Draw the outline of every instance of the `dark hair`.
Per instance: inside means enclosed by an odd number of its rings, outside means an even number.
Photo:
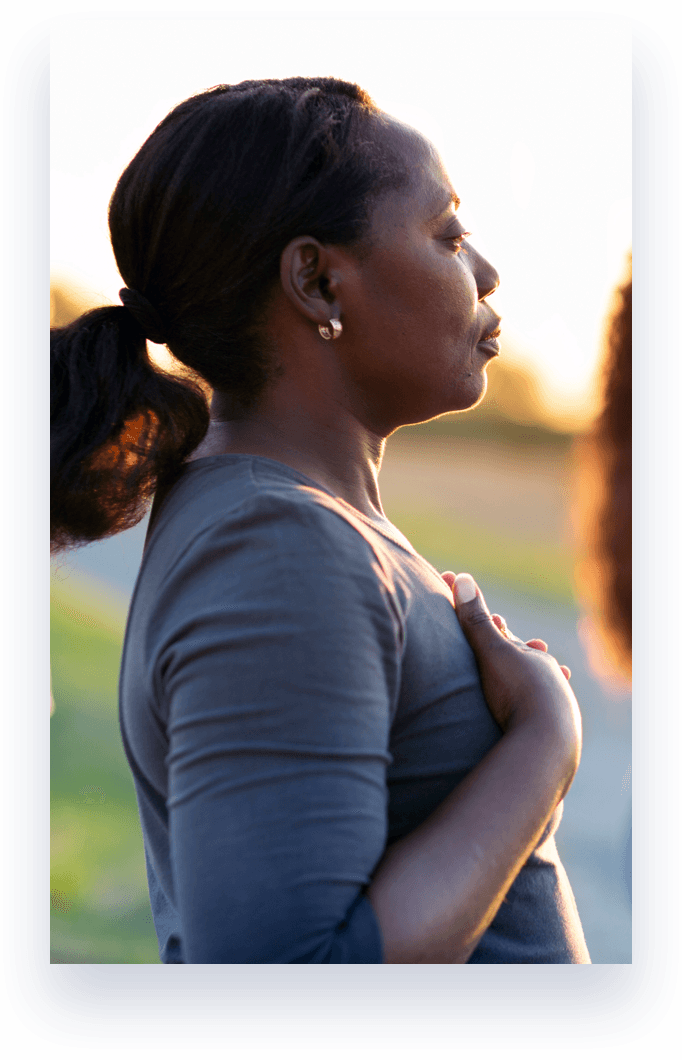
[[[404,166],[376,141],[376,107],[361,87],[332,78],[290,78],[217,86],[178,105],[155,129],[120,178],[109,205],[110,234],[119,271],[130,291],[122,294],[130,309],[119,306],[94,310],[68,326],[51,331],[52,397],[51,541],[53,550],[111,535],[139,522],[157,485],[171,477],[204,436],[210,418],[201,379],[211,388],[230,392],[246,407],[254,402],[278,368],[262,334],[263,313],[278,276],[281,252],[293,237],[306,234],[333,245],[359,245],[367,229],[371,202],[384,190],[407,182]],[[190,370],[182,380],[154,368],[147,355],[145,337],[164,340],[175,358]]]
[[[604,377],[602,411],[591,430],[576,446],[578,468],[577,519],[580,530],[581,559],[577,569],[579,590],[592,613],[609,662],[627,678],[631,676],[632,638],[632,263],[630,254],[625,279],[614,291],[604,330],[602,361]]]

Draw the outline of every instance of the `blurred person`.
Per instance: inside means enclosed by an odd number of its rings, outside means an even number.
[[[602,410],[591,430],[576,443],[574,463],[576,467],[574,521],[577,551],[576,577],[579,595],[586,614],[580,628],[593,669],[608,691],[630,686],[632,670],[632,262],[630,253],[622,282],[615,288],[605,323],[602,345]]]
[[[499,319],[485,300],[499,285],[496,270],[475,250],[456,213],[459,202],[436,150],[419,133],[381,112],[358,86],[329,77],[220,85],[177,106],[158,126],[123,173],[110,202],[109,222],[124,304],[96,309],[52,333],[52,540],[55,551],[105,537],[137,523],[154,495],[144,554],[128,617],[120,681],[120,724],[141,817],[151,903],[163,963],[590,963],[582,928],[554,837],[581,751],[581,717],[567,677],[542,641],[520,642],[491,614],[470,575],[439,575],[384,516],[377,482],[386,439],[399,427],[475,406],[486,392],[486,365],[499,353]],[[173,377],[150,364],[145,339],[165,344],[187,374]]]
[[[632,257],[629,253],[622,282],[616,286],[606,318],[602,342],[603,408],[592,429],[577,442],[575,450],[576,482],[573,514],[578,554],[576,578],[582,605],[586,613],[578,628],[592,668],[607,693],[618,696],[630,691],[632,675]],[[624,880],[630,899],[632,895],[632,829],[631,816],[622,860]]]

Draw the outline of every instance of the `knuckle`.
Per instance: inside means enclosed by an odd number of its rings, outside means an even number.
[[[479,608],[477,609],[467,616],[467,622],[470,627],[478,627],[485,626],[494,627],[490,617],[486,612]]]

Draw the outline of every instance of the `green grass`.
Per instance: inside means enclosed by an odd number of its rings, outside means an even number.
[[[572,557],[567,547],[546,540],[532,541],[515,537],[506,537],[487,529],[459,523],[435,512],[387,510],[386,514],[408,539],[416,550],[440,570],[466,571],[481,579],[542,599],[562,604],[574,605]]]
[[[51,883],[52,963],[160,963],[147,891],[142,840],[132,780],[122,748],[117,715],[117,685],[125,617],[122,606],[104,596],[100,586],[72,573],[67,579],[53,578],[51,620],[51,664],[55,712],[51,720],[51,808],[52,816]],[[561,604],[573,602],[569,550],[551,542],[513,539],[479,528],[460,524],[434,512],[392,511],[386,512],[417,549],[439,569],[470,570],[485,586],[487,581]]]
[[[51,665],[55,712],[51,720],[51,955],[52,963],[160,963],[147,892],[143,847],[133,785],[120,740],[117,712],[117,684],[123,632],[123,614],[102,598],[87,598],[73,577],[66,583],[53,580],[51,615]]]
[[[517,423],[497,413],[487,398],[482,404],[464,413],[447,414],[435,420],[400,428],[399,435],[401,439],[413,439],[415,446],[432,438],[468,438],[506,446],[526,451],[548,451],[569,453],[574,440],[574,434],[555,429],[536,423]]]

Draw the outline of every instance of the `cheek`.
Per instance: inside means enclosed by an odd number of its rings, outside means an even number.
[[[435,260],[429,261],[430,268],[424,270],[414,291],[414,304],[420,307],[419,316],[427,315],[435,329],[444,329],[451,340],[460,341],[466,345],[473,336],[477,336],[478,293],[475,281],[466,263],[457,256],[452,255],[446,256],[434,255]]]
[[[448,304],[451,310],[453,319],[457,324],[463,337],[469,338],[477,333],[478,327],[477,321],[478,309],[478,293],[475,281],[468,268],[453,264],[453,275],[448,277],[448,282],[444,296],[448,298]]]
[[[436,250],[404,246],[400,254],[376,253],[363,277],[358,323],[372,343],[399,345],[429,342],[439,347],[445,342],[452,354],[453,346],[461,356],[472,350],[478,337],[477,309],[478,295],[475,281],[466,263],[451,255],[442,255]]]
[[[423,334],[447,323],[447,317],[462,318],[467,314],[464,305],[452,306],[452,301],[440,277],[413,269],[393,269],[384,275],[378,275],[372,286],[368,308],[389,330],[404,338]]]

